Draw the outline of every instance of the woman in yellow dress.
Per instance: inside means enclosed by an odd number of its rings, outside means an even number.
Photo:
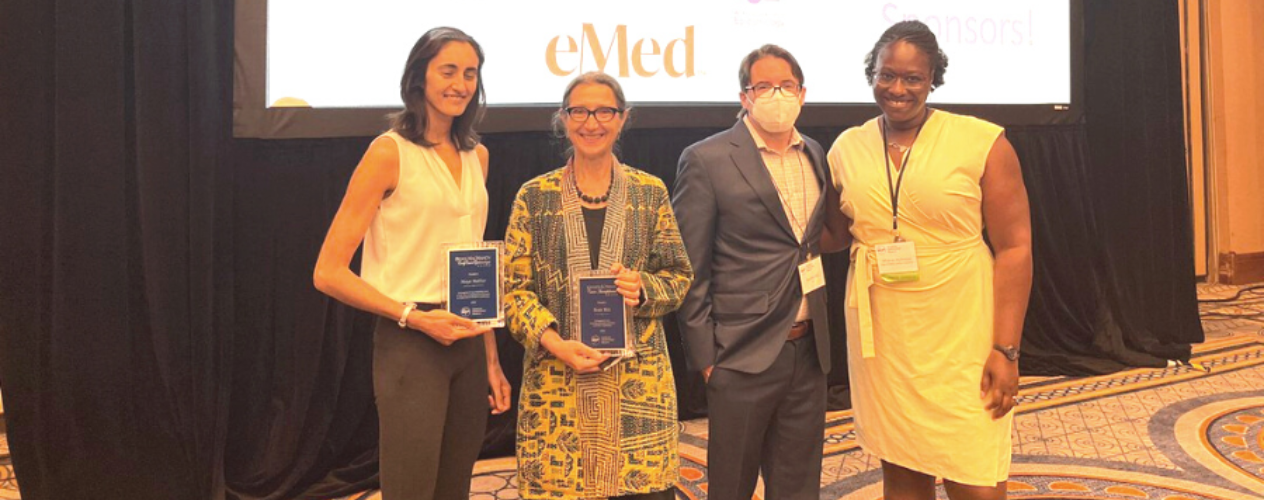
[[[663,181],[619,162],[612,152],[626,120],[628,106],[618,82],[603,73],[587,73],[570,82],[554,121],[555,129],[569,141],[572,153],[566,166],[527,182],[516,196],[505,240],[511,268],[506,307],[508,329],[526,348],[517,437],[519,495],[525,499],[566,498],[672,499],[678,469],[676,392],[661,317],[679,307],[693,277]],[[617,362],[571,337],[574,318],[571,277],[597,269],[617,274],[617,289],[633,312],[632,352]]]
[[[1017,155],[1000,127],[980,119],[929,108],[925,103],[930,92],[942,84],[947,62],[931,30],[918,21],[896,23],[884,33],[866,59],[866,73],[882,115],[839,135],[828,155],[844,215],[850,219],[852,265],[849,272],[846,301],[849,365],[856,429],[861,447],[882,460],[886,499],[934,499],[934,478],[942,477],[952,499],[1005,499],[1011,451],[1012,412],[1018,384],[1018,349],[1031,281],[1030,213]]]

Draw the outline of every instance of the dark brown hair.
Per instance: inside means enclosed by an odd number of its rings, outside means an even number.
[[[754,64],[765,57],[775,57],[786,61],[789,65],[793,75],[801,86],[805,83],[804,75],[801,66],[790,52],[779,46],[772,44],[765,44],[744,57],[739,68],[739,80],[740,90],[744,92],[751,83],[751,73]],[[746,111],[743,107],[736,116],[740,119],[745,116]]]
[[[865,73],[869,86],[873,85],[876,74],[876,65],[880,51],[896,41],[904,41],[916,47],[919,51],[928,56],[932,73],[931,78],[931,90],[936,89],[944,84],[944,75],[948,66],[948,58],[940,48],[935,35],[926,24],[916,20],[906,20],[894,24],[885,31],[865,58]]]
[[[448,43],[460,42],[469,44],[477,54],[479,63],[476,89],[471,101],[462,114],[454,119],[450,134],[455,147],[464,150],[472,150],[479,142],[479,136],[472,127],[481,120],[485,107],[485,98],[481,71],[484,61],[484,55],[480,45],[470,36],[458,29],[449,27],[437,27],[426,32],[416,43],[409,54],[400,85],[400,95],[406,109],[390,116],[391,128],[403,137],[417,144],[428,147],[436,145],[424,139],[428,124],[425,98],[426,73],[430,62]]]

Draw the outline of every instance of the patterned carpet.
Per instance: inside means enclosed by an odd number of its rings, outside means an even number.
[[[0,499],[21,499],[20,494],[11,463],[8,443],[7,434],[0,434]]]
[[[1207,342],[1196,346],[1192,366],[1171,366],[1165,369],[1138,369],[1092,378],[1023,377],[1014,428],[1014,457],[1009,486],[1011,499],[1177,500],[1264,499],[1264,319],[1264,289],[1240,291],[1238,286],[1199,286],[1200,305]],[[821,480],[822,498],[872,500],[881,498],[880,463],[856,446],[850,411],[828,413],[823,445],[826,453]],[[680,498],[706,499],[706,419],[682,422]],[[513,458],[479,461],[472,479],[472,499],[517,499]],[[16,481],[7,466],[0,470],[0,498],[17,498]],[[345,500],[380,500],[378,492],[365,492]],[[946,498],[941,486],[938,497]]]
[[[1009,486],[1011,499],[1180,500],[1264,499],[1264,290],[1222,285],[1199,285],[1200,309],[1208,342],[1196,346],[1192,366],[1171,366],[1165,369],[1139,369],[1090,378],[1023,377],[1014,428],[1014,457]],[[822,498],[872,500],[881,498],[880,463],[856,446],[850,411],[828,413],[823,445],[826,449],[821,480]],[[706,499],[706,419],[681,422],[681,480],[678,484],[677,498]],[[513,458],[480,461],[472,481],[472,500],[517,499]],[[380,500],[375,491],[348,498],[352,500]],[[948,498],[940,486],[939,498]]]

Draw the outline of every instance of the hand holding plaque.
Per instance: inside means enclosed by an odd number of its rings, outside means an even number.
[[[582,374],[595,373],[601,371],[601,366],[611,358],[607,353],[597,351],[586,345],[576,340],[563,339],[560,334],[551,328],[547,328],[541,337],[540,345],[577,373]]]
[[[447,270],[444,274],[444,301],[446,309],[453,314],[469,319],[482,326],[493,327],[503,327],[505,323],[502,306],[504,277],[503,257],[504,253],[503,241],[448,244],[444,249]]]
[[[628,306],[635,307],[640,305],[642,297],[642,283],[640,273],[625,267],[620,263],[616,263],[612,266],[611,271],[616,277],[616,284],[618,291],[623,297],[625,302]]]
[[[613,356],[627,356],[634,352],[630,338],[630,312],[614,275],[606,272],[592,272],[575,276],[573,280],[574,299],[572,303],[575,307],[576,317],[571,334],[573,338],[598,351],[608,353]]]

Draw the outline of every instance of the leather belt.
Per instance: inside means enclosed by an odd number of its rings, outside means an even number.
[[[812,332],[812,322],[810,319],[803,321],[797,322],[793,324],[787,336],[787,340],[795,340],[803,337]]]

